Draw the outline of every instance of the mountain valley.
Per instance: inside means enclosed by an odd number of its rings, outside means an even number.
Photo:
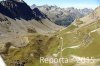
[[[15,0],[8,0],[6,1],[1,1],[0,4],[0,54],[4,59],[7,66],[14,66],[16,62],[17,61],[24,62],[25,66],[96,66],[100,65],[100,51],[99,53],[100,47],[100,6],[98,6],[95,10],[87,9],[79,10],[74,8],[62,9],[56,6],[47,6],[41,7],[43,6],[38,6],[38,7],[34,5],[33,9],[32,9],[23,1],[20,2]],[[70,60],[69,63],[66,64],[62,63],[40,63],[40,57],[51,58],[61,58],[61,57],[73,59],[74,60]],[[64,18],[66,22],[66,18],[67,16],[69,21],[71,19],[70,23],[71,22],[73,22],[69,25],[65,24],[55,24],[54,23],[56,19],[60,21],[62,23],[62,21]],[[87,58],[90,62],[91,61],[90,57],[93,57],[93,63],[82,63],[82,61],[87,61]],[[67,26],[67,27],[64,26],[68,25]],[[63,26],[58,26],[61,25]],[[66,11],[67,9],[67,13]]]

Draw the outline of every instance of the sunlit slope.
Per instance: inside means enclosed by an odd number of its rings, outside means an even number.
[[[64,48],[65,46],[70,48],[71,49],[70,47],[73,46],[80,46],[76,48],[77,49],[73,48],[74,51],[71,52],[73,53],[80,56],[95,56],[100,54],[99,52],[100,48],[99,49],[100,45],[100,41],[99,43],[100,39],[100,34],[99,36],[100,32],[99,34],[100,28],[100,21],[96,21],[98,22],[95,22],[87,26],[79,28],[77,27],[69,31],[67,30],[73,28],[72,24],[71,26],[69,26],[66,30],[62,30],[64,31],[60,34],[59,33],[60,37],[63,37],[64,44]],[[68,52],[66,52],[67,50],[67,49],[63,51],[65,51],[64,54]]]
[[[54,57],[53,54],[57,54],[57,57],[60,58],[61,48],[61,46],[63,50],[62,53],[62,57],[67,57],[65,58],[74,57],[76,58],[77,56],[80,57],[93,57],[97,59],[99,59],[100,54],[99,50],[100,50],[100,22],[98,19],[96,22],[90,23],[87,27],[87,25],[85,26],[80,28],[80,27],[73,25],[71,25],[65,29],[59,32],[57,32],[54,36],[48,37],[50,36],[41,35],[35,34],[37,35],[29,36],[29,39],[30,41],[28,45],[20,49],[19,48],[11,49],[10,49],[8,54],[10,55],[6,56],[6,60],[8,64],[13,61],[18,60],[26,61],[27,62],[26,66],[29,65],[27,66],[31,65],[29,66],[35,65],[33,66],[38,66],[40,62],[39,61],[39,57],[43,56],[46,57],[51,56],[49,57]],[[77,63],[71,62],[73,63],[63,64],[61,65],[66,66],[71,66],[69,65],[76,66],[80,66],[82,65],[77,65]],[[49,64],[48,64],[43,63],[39,65],[43,66],[55,66],[55,64]],[[63,47],[62,44],[62,39],[59,39],[62,37],[63,39]],[[98,62],[93,63],[96,65],[91,65],[93,66],[97,65],[95,64]],[[82,64],[85,66],[88,66],[88,64],[86,65]],[[59,62],[58,65],[59,66]]]
[[[25,62],[25,66],[62,66],[60,65],[65,66],[97,66],[97,63],[98,65],[100,61],[99,60],[97,61],[100,57],[100,51],[99,53],[100,47],[100,21],[99,19],[95,19],[97,20],[90,22],[92,21],[85,21],[87,22],[80,20],[82,19],[76,20],[77,21],[66,28],[63,29],[59,31],[58,32],[58,27],[60,30],[60,27],[49,22],[48,20],[44,19],[41,21],[31,20],[27,21],[23,19],[19,20],[14,20],[8,19],[7,23],[9,20],[11,23],[10,27],[9,25],[7,26],[11,28],[15,31],[13,32],[11,30],[10,34],[10,38],[13,33],[14,35],[12,35],[16,37],[16,34],[22,37],[23,32],[26,35],[27,33],[27,36],[25,36],[27,38],[28,42],[28,44],[24,46],[18,47],[13,46],[15,45],[10,45],[10,47],[8,42],[6,48],[6,53],[3,53],[3,56],[8,66],[10,66],[15,63],[16,60],[19,60]],[[75,61],[71,61],[67,64],[58,63],[56,64],[53,63],[51,64],[40,63],[39,60],[40,57],[51,58],[59,58],[63,57],[68,58],[74,58],[78,60],[80,60],[77,58],[88,57],[93,57],[95,58],[95,62],[91,64],[91,63],[86,64],[84,63],[78,63]],[[31,28],[32,29],[34,29],[37,31],[34,33],[30,33]],[[5,29],[0,32],[2,32],[9,28],[5,28]],[[89,18],[89,20],[92,20],[92,18]],[[38,33],[40,33],[44,34],[42,35]],[[2,26],[3,28],[6,26]],[[8,37],[8,33],[9,33],[8,31],[7,35]],[[47,35],[43,35],[46,33]],[[53,32],[57,31],[56,33]],[[2,22],[1,25],[3,25]],[[16,44],[19,45],[19,44],[20,43]],[[28,30],[29,32],[26,31]],[[25,39],[24,41],[26,41]],[[24,42],[23,44],[25,44]],[[22,45],[21,43],[20,45]],[[19,26],[16,26],[17,25]],[[51,34],[52,33],[54,34]]]
[[[83,61],[86,61],[86,58],[89,57],[89,58],[93,57],[94,59],[93,58],[94,63],[77,63],[74,59],[74,63],[73,61],[69,61],[71,62],[67,64],[62,64],[62,66],[95,66],[100,65],[100,51],[99,53],[100,47],[100,22],[99,11],[100,7],[98,7],[93,13],[88,16],[87,16],[75,21],[73,24],[62,30],[61,29],[59,33],[58,31],[55,35],[58,39],[59,37],[59,42],[58,46],[54,52],[51,56],[56,57],[52,55],[56,54],[55,55],[59,58],[61,57],[70,58],[74,58],[78,60],[76,61],[81,61],[83,60],[79,60],[79,58],[86,57]],[[53,65],[49,65],[52,66],[60,66],[60,63],[56,64],[58,65],[51,64]],[[93,15],[93,18],[91,18],[92,16],[90,15]],[[62,57],[61,55],[62,52]],[[82,19],[84,20],[81,20]]]

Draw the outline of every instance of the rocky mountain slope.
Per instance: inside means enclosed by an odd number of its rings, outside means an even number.
[[[57,25],[56,25],[49,20],[45,14],[44,15],[41,11],[40,12],[38,8],[33,9],[33,10],[24,2],[18,2],[14,0],[15,1],[11,0],[6,0],[8,1],[1,1],[0,4],[0,48],[1,46],[0,51],[1,54],[4,50],[5,52],[5,46],[12,45],[15,47],[22,47],[27,45],[29,41],[28,42],[28,37],[26,36],[36,33],[43,34],[47,34],[54,33],[54,32],[59,30],[60,28],[61,30],[61,27]]]
[[[100,9],[100,6],[96,8],[94,12],[93,12],[89,15],[88,15],[85,17],[80,19],[81,21],[89,23],[89,22],[93,22],[99,20],[100,18],[100,11],[99,13]],[[86,20],[87,20],[87,21],[86,22]]]
[[[58,26],[51,22],[47,16],[36,8],[32,10],[30,9],[28,5],[23,2],[11,1],[2,1],[0,4],[0,53],[4,59],[7,64],[7,66],[14,66],[16,62],[16,60],[19,60],[22,64],[24,61],[25,66],[65,66],[96,66],[100,65],[100,51],[99,53],[100,47],[100,16],[99,18],[100,11],[99,13],[100,7],[99,7],[94,11],[90,14],[84,17],[79,19],[76,19],[71,25],[66,28],[62,29],[63,30],[58,31],[61,27]],[[62,57],[69,58],[69,63],[64,63],[66,64],[60,63],[55,63],[57,64],[51,63],[52,64],[46,63],[48,64],[42,63],[40,63],[40,57],[51,58],[60,58]],[[23,9],[19,7],[18,3],[19,4],[23,4],[23,8],[27,9],[28,7],[28,10],[23,11]],[[92,62],[93,60],[93,63],[89,63],[86,61],[91,61],[91,57],[93,57]],[[90,18],[93,16],[89,16],[89,15],[93,15],[94,18]],[[29,11],[29,13],[24,13],[27,11]],[[73,61],[70,60],[74,59],[73,60]],[[55,32],[56,31],[58,32]],[[84,61],[86,62],[83,62]]]
[[[77,20],[69,26],[68,27],[63,29],[64,30],[60,30],[60,31],[55,33],[55,35],[50,36],[38,35],[34,34],[33,36],[29,36],[29,38],[30,40],[28,45],[24,47],[18,49],[16,48],[10,49],[8,53],[9,55],[5,57],[6,61],[8,65],[9,66],[11,66],[11,62],[15,61],[16,60],[24,61],[26,66],[34,66],[32,65],[37,66],[62,66],[60,65],[65,66],[96,66],[100,65],[100,47],[99,49],[100,45],[100,20],[95,18],[98,17],[100,16],[98,14],[100,13],[99,10],[100,7],[99,7],[96,9],[91,14],[87,15],[89,16],[87,19],[86,21],[86,19],[82,21],[82,19],[86,18],[87,16],[86,16]],[[58,59],[62,57],[67,58],[69,59],[69,63],[55,63],[57,64],[51,63],[53,64],[47,63],[40,63],[40,61],[39,59],[41,56],[47,58],[58,58]],[[95,12],[94,19],[92,17],[91,19],[89,15],[93,15]],[[79,25],[84,25],[82,26]],[[95,19],[95,22],[94,20]],[[86,24],[87,23],[89,24]]]
[[[82,9],[77,9],[72,7],[70,8],[62,8],[55,6],[50,6],[46,5],[40,6],[36,6],[35,4],[31,6],[32,9],[36,7],[38,8],[50,18],[51,20],[52,21],[59,25],[63,25],[66,26],[72,23],[75,19],[80,18],[87,15],[93,11],[94,10],[86,8]]]
[[[62,66],[60,65],[65,66],[96,66],[100,65],[100,51],[99,53],[100,47],[100,21],[99,19],[100,18],[96,19],[94,18],[98,17],[99,17],[99,7],[100,8],[99,6],[95,11],[88,15],[88,16],[92,14],[94,13],[98,13],[98,14],[94,15],[94,17],[93,21],[92,18],[87,17],[90,19],[90,21],[88,21],[84,20],[84,22],[80,20],[86,18],[87,16],[84,17],[75,21],[76,22],[72,24],[66,28],[63,28],[65,29],[59,31],[59,32],[54,33],[54,35],[48,37],[48,36],[41,35],[37,35],[29,36],[30,41],[28,45],[19,49],[10,49],[8,54],[10,54],[5,58],[7,62],[9,65],[10,66],[10,62],[12,62],[17,59],[21,61],[25,61],[27,63],[24,65],[29,66],[34,66],[32,65],[37,66]],[[40,63],[39,57],[42,57],[40,56],[47,58],[58,58],[58,59],[62,57],[64,58],[68,58],[69,59],[69,63],[55,63],[57,64],[53,63]],[[88,22],[88,24],[84,24],[86,23]],[[84,25],[82,26],[79,25]],[[95,22],[94,20],[95,19]]]
[[[98,20],[100,20],[100,11],[99,13],[100,9],[100,6],[98,6],[93,12],[86,16],[82,18],[78,19],[76,19],[74,23],[79,26],[81,26],[87,25]],[[80,22],[80,25],[79,24]]]

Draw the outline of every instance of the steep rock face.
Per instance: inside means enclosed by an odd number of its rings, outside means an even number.
[[[37,8],[35,8],[34,7],[33,12],[37,18],[42,19],[46,19],[47,17],[47,15],[46,15]]]
[[[1,10],[5,12],[2,14],[6,14],[5,15],[14,19],[14,18],[21,19],[21,18],[27,20],[35,19],[36,20],[40,20],[39,17],[37,17],[35,16],[39,14],[37,14],[35,15],[34,13],[28,5],[24,2],[19,2],[15,1],[11,0],[13,1],[2,1],[0,4],[3,4],[1,5],[5,7],[5,11],[3,10]],[[7,11],[8,11],[8,12],[7,13]],[[9,14],[10,14],[10,15],[9,16]]]
[[[9,16],[10,18],[14,18],[11,12],[5,7],[1,4],[0,5],[0,13],[4,14],[5,16]]]

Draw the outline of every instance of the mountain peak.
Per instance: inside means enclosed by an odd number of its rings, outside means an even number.
[[[35,16],[32,11],[31,9],[25,2],[23,3],[12,0],[9,0],[5,1],[1,1],[0,4],[4,6],[3,7],[7,9],[7,10],[6,12],[6,9],[4,13],[9,17],[16,18],[20,19],[20,18],[28,20],[35,18]],[[10,17],[7,13],[8,10],[9,11],[11,15]]]
[[[38,16],[38,13],[33,13],[36,11],[32,12],[34,11],[24,2],[20,2],[23,0],[7,0],[5,1],[1,1],[0,4],[0,12],[5,15],[11,18],[16,19],[22,19],[29,20],[33,19],[37,20],[41,20],[41,18],[39,18],[40,16],[43,17],[43,16],[40,15]],[[39,12],[39,9],[38,12],[40,13],[41,13],[43,12]],[[3,10],[2,11],[2,9],[3,9]],[[8,12],[9,12],[9,13],[8,14]]]

